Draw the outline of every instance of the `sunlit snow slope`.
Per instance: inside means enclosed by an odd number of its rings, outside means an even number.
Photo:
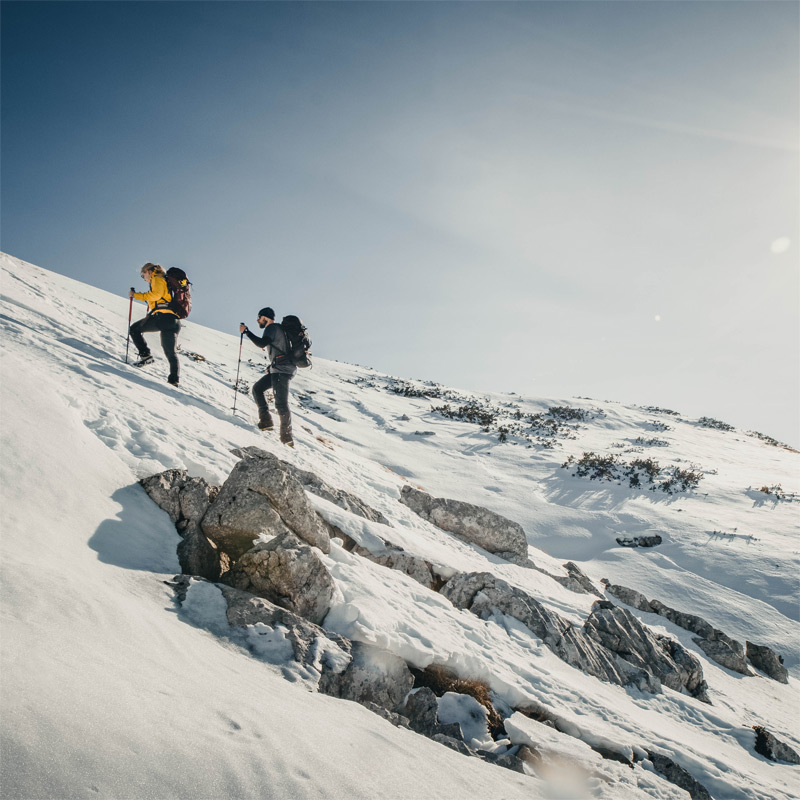
[[[232,414],[239,339],[236,318],[228,335],[186,322],[181,335],[181,388],[170,388],[156,333],[149,336],[157,363],[139,371],[124,363],[128,301],[2,254],[2,541],[2,794],[10,798],[354,798],[519,797],[680,798],[688,795],[651,770],[602,759],[588,744],[604,744],[621,753],[653,748],[680,763],[717,798],[793,798],[800,794],[800,768],[769,762],[752,750],[756,723],[799,750],[798,502],[759,491],[762,486],[800,491],[800,454],[743,431],[714,429],[665,411],[585,399],[527,398],[503,393],[474,399],[513,420],[567,405],[586,414],[549,448],[513,433],[501,443],[496,432],[431,410],[468,401],[469,393],[401,381],[365,368],[318,358],[292,382],[296,451],[254,428],[253,400],[240,393]],[[550,780],[525,776],[466,757],[386,721],[357,705],[317,694],[206,625],[178,613],[166,581],[178,571],[175,527],[138,486],[137,479],[177,466],[219,485],[237,461],[230,449],[256,444],[360,497],[389,518],[391,541],[447,570],[491,571],[579,625],[597,598],[569,591],[545,574],[496,559],[424,522],[398,500],[403,484],[492,509],[524,526],[535,564],[557,576],[572,559],[599,585],[603,577],[705,619],[732,636],[770,646],[784,656],[790,684],[732,673],[707,658],[688,632],[655,615],[636,612],[645,623],[679,640],[702,660],[712,706],[668,689],[655,696],[601,682],[562,662],[523,628],[482,621],[406,577],[336,547],[323,560],[337,583],[337,595],[325,626],[349,638],[379,644],[419,668],[435,663],[488,682],[499,704],[538,703],[572,725],[567,736],[515,713],[507,725],[516,742],[529,741],[566,766]],[[697,489],[670,495],[579,477],[561,464],[585,452],[636,454],[703,474]],[[359,542],[386,535],[388,530],[313,497],[317,509]],[[241,375],[250,385],[264,370],[263,354],[245,340]],[[616,539],[659,534],[664,542],[655,548],[621,547]],[[240,318],[251,319],[262,300],[244,297]],[[194,286],[195,305],[208,301],[210,287]]]

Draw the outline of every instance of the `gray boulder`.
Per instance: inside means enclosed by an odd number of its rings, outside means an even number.
[[[740,643],[722,634],[724,638],[718,637],[707,639],[693,636],[693,641],[700,647],[707,656],[719,664],[735,672],[748,676],[753,675],[747,665],[744,649]]]
[[[676,691],[683,689],[704,702],[710,702],[707,695],[707,685],[704,679],[700,661],[676,641],[665,636],[658,636],[645,626],[629,611],[603,600],[594,604],[592,611],[583,627],[589,636],[633,665],[654,675],[666,686]]]
[[[788,672],[783,663],[783,657],[776,653],[769,647],[755,644],[746,640],[746,655],[752,665],[769,676],[772,679],[785,684],[788,684]]]
[[[647,750],[647,754],[656,771],[672,783],[688,792],[692,800],[714,800],[702,784],[692,777],[690,773],[667,756]]]
[[[200,523],[210,504],[219,491],[219,487],[210,486],[203,478],[189,477],[186,470],[171,469],[141,480],[140,483],[153,501],[169,515],[182,539],[176,550],[183,573],[200,576],[215,581],[228,569],[229,559],[203,533]]]
[[[800,764],[800,756],[795,750],[779,740],[772,734],[762,726],[753,726],[756,736],[754,747],[755,751],[766,758],[773,761],[782,761],[796,765]]]
[[[567,572],[567,576],[554,576],[555,580],[566,588],[574,592],[592,594],[602,598],[602,593],[597,589],[589,578],[575,563],[570,561],[563,565]]]
[[[479,506],[459,501],[442,498],[435,498],[406,484],[402,489],[400,500],[420,516],[443,530],[449,532],[463,540],[476,545],[491,553],[517,564],[524,566],[528,565],[528,546],[524,531],[520,525],[500,515]]]
[[[349,512],[366,519],[386,525],[390,525],[389,521],[381,512],[374,509],[356,496],[346,491],[328,484],[312,472],[294,468],[294,473],[305,490],[331,502]]]
[[[651,606],[650,601],[641,593],[623,586],[611,584],[604,578],[602,582],[607,593],[617,598],[625,604],[644,612],[651,613],[656,613]]]
[[[640,593],[622,586],[611,584],[604,580],[606,592],[616,597],[626,604],[646,612],[659,614],[678,626],[697,634],[693,640],[709,658],[731,670],[747,676],[753,675],[747,665],[744,648],[741,643],[733,639],[722,631],[713,627],[709,622],[699,616],[681,612],[668,606],[656,599],[649,601]]]
[[[408,719],[411,729],[418,733],[431,738],[437,735],[442,735],[463,740],[460,726],[456,723],[443,724],[438,721],[438,700],[433,690],[427,687],[423,687],[408,695],[399,712]]]
[[[406,695],[413,686],[414,679],[404,660],[388,651],[373,645],[353,641],[351,653],[352,659],[349,665],[340,673],[323,673],[319,685],[319,691],[332,696],[357,702],[363,705],[373,704],[390,711],[398,710]]]
[[[440,592],[457,607],[467,609],[483,619],[491,619],[498,612],[519,620],[554,653],[567,663],[602,680],[621,685],[635,685],[643,691],[660,692],[660,682],[654,675],[629,663],[610,651],[582,630],[548,609],[527,593],[490,574],[491,573],[460,573],[449,580]]]
[[[294,661],[311,670],[320,673],[335,672],[345,668],[350,659],[351,642],[338,634],[328,631],[300,616],[265,599],[223,584],[215,584],[221,592],[226,604],[226,616],[228,624],[235,629],[241,629],[261,624],[272,628],[281,627],[292,647]],[[178,575],[172,583],[178,604],[183,605],[192,576]]]
[[[265,598],[317,624],[321,624],[330,609],[335,587],[332,577],[312,548],[287,530],[267,543],[261,543],[243,554],[233,566],[229,574],[228,581],[234,588]]]
[[[356,544],[351,548],[352,552],[373,562],[392,569],[399,570],[427,588],[432,589],[437,585],[437,579],[432,571],[431,564],[423,559],[406,552],[403,548],[386,543],[385,550],[380,553],[374,554],[366,548]]]
[[[330,549],[329,531],[309,503],[302,486],[292,472],[292,468],[273,455],[257,448],[247,448],[238,452],[244,456],[236,465],[202,520],[203,532],[222,549],[236,559],[252,547],[253,540],[262,534],[277,535],[290,530],[305,541],[327,553]]]

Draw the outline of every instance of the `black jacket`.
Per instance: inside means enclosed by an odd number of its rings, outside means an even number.
[[[267,355],[270,362],[269,371],[283,374],[294,375],[297,369],[293,362],[286,355],[289,348],[286,334],[282,326],[278,323],[272,323],[265,328],[263,337],[258,337],[248,329],[244,330],[251,342],[258,347],[266,349]]]

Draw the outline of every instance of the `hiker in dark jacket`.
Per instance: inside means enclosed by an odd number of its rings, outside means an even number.
[[[287,355],[289,348],[287,336],[282,326],[275,322],[275,313],[271,307],[264,307],[258,313],[257,321],[260,328],[265,330],[261,338],[249,331],[244,323],[240,323],[240,333],[244,333],[256,346],[266,350],[269,363],[267,374],[254,384],[252,391],[259,413],[258,427],[262,430],[273,430],[274,426],[265,395],[268,389],[273,389],[275,406],[280,422],[280,441],[293,448],[292,423],[288,404],[289,384],[297,369],[292,360]]]
[[[143,336],[144,332],[160,331],[161,345],[170,367],[168,382],[176,387],[179,382],[179,366],[176,351],[176,340],[181,327],[179,318],[169,306],[171,295],[167,287],[166,277],[163,267],[147,262],[141,269],[141,277],[150,283],[150,291],[141,293],[130,290],[129,297],[148,303],[147,316],[131,325],[129,330],[131,338],[139,354],[139,360],[134,362],[134,366],[141,367],[154,362],[153,358]]]

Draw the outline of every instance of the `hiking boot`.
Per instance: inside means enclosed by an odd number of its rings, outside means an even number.
[[[260,430],[271,431],[274,429],[274,424],[270,412],[266,409],[259,411],[259,419],[257,425]]]
[[[279,414],[280,422],[280,439],[282,443],[290,447],[294,447],[292,429],[291,414],[288,412]]]
[[[179,381],[178,377],[170,376],[169,376],[167,380],[168,383],[173,386],[179,386]]]
[[[138,361],[133,362],[133,367],[142,367],[155,362],[151,354],[146,354],[140,354],[139,353],[140,357]]]

